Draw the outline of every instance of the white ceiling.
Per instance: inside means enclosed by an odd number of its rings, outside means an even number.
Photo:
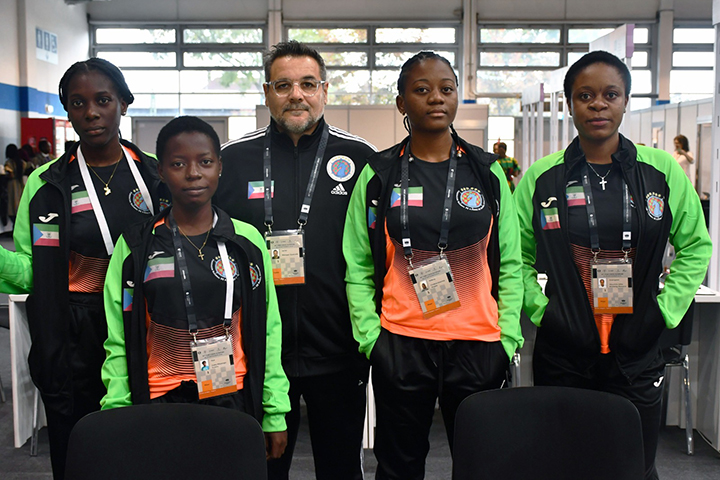
[[[474,0],[480,20],[522,23],[552,21],[562,21],[597,22],[610,20],[621,21],[655,21],[660,4],[673,6],[676,20],[712,20],[712,0]],[[364,23],[383,21],[458,21],[461,17],[463,0],[283,0],[283,22],[333,20]],[[92,20],[113,21],[117,20],[130,21],[267,21],[268,3],[280,0],[112,0],[108,1],[93,1],[87,5]]]

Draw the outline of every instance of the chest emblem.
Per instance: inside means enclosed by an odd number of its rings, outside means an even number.
[[[160,278],[174,278],[174,257],[154,257],[148,261],[144,277],[144,282],[146,282]]]
[[[665,202],[663,198],[659,193],[651,192],[646,195],[646,207],[648,215],[654,220],[658,221],[662,219],[664,214],[664,206]]]
[[[571,186],[566,189],[567,207],[581,206],[585,206],[586,202],[583,187],[581,186]]]
[[[38,246],[59,247],[59,225],[55,224],[33,224],[33,245]]]
[[[264,181],[252,181],[248,183],[248,199],[264,199]],[[271,181],[271,198],[274,197],[274,181]]]
[[[331,158],[327,163],[326,167],[328,175],[334,180],[340,182],[344,182],[351,179],[355,172],[355,165],[352,159],[343,155],[338,155]]]
[[[226,278],[226,272],[221,257],[217,256],[212,260],[211,265],[211,270],[215,276],[217,278],[224,281]],[[239,273],[237,265],[234,259],[229,258],[231,274],[233,280],[237,278]]]
[[[250,278],[253,290],[257,288],[262,282],[262,277],[260,269],[257,265],[251,263],[249,268],[250,270]]]
[[[483,195],[480,190],[474,187],[463,187],[458,190],[456,194],[456,200],[459,205],[464,208],[471,211],[477,211],[482,210],[485,206],[485,200]]]
[[[408,187],[408,206],[413,207],[423,207],[423,186],[417,187]],[[401,206],[401,188],[394,188],[391,194],[390,199],[390,208],[399,207]]]
[[[131,206],[137,211],[144,214],[150,214],[150,211],[138,187],[130,192],[128,200]]]

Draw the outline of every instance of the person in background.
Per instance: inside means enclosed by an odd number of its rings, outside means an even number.
[[[246,412],[256,418],[265,432],[268,458],[279,458],[288,442],[284,415],[289,411],[288,382],[281,365],[281,326],[272,276],[272,267],[262,236],[252,226],[233,219],[211,204],[222,169],[219,137],[210,125],[197,117],[185,116],[173,119],[159,131],[156,148],[159,175],[171,192],[173,205],[145,223],[128,228],[119,239],[110,262],[104,288],[108,330],[105,346],[107,356],[101,375],[108,391],[101,403],[103,409],[148,403],[190,403],[219,406]]]
[[[344,282],[345,264],[342,254],[342,227],[350,194],[367,157],[376,150],[367,141],[326,123],[324,115],[328,86],[324,60],[316,50],[296,41],[276,44],[265,57],[265,101],[271,116],[270,125],[224,145],[222,152],[224,170],[214,203],[234,217],[247,222],[265,234],[269,251],[276,250],[273,266],[283,329],[283,366],[290,382],[291,411],[288,415],[288,447],[281,459],[268,462],[269,480],[288,480],[300,420],[302,395],[306,405],[316,476],[320,480],[361,480],[363,475],[362,442],[366,403],[366,385],[369,367],[353,337]]]
[[[523,344],[519,320],[523,293],[518,226],[514,203],[503,172],[494,155],[464,141],[451,127],[458,108],[457,77],[449,61],[433,52],[420,52],[405,62],[399,77],[396,104],[410,135],[400,143],[369,158],[352,195],[345,224],[342,248],[347,262],[346,279],[353,329],[361,351],[370,359],[376,406],[376,432],[374,452],[378,462],[376,479],[424,479],[430,427],[438,399],[452,452],[455,414],[461,401],[475,392],[502,387],[513,355]]]
[[[160,183],[155,160],[145,155],[135,146],[119,138],[120,119],[134,99],[119,69],[105,60],[92,58],[73,64],[59,82],[59,97],[80,140],[59,159],[36,168],[30,176],[19,205],[14,231],[15,253],[0,248],[0,291],[7,293],[30,293],[26,306],[32,344],[28,360],[32,380],[41,393],[47,420],[53,476],[56,480],[64,477],[67,444],[72,428],[80,418],[100,408],[100,400],[106,392],[100,374],[105,355],[103,346],[107,333],[102,293],[105,275],[114,244],[123,229],[148,218],[168,202]]]
[[[680,165],[694,187],[696,183],[696,166],[694,157],[690,151],[689,144],[687,137],[681,134],[675,137],[673,141],[675,148],[673,152],[673,156]]]
[[[5,174],[7,177],[7,194],[8,198],[7,211],[8,216],[14,223],[17,214],[25,183],[23,177],[23,173],[26,167],[26,163],[23,159],[24,152],[18,148],[13,144],[9,144],[6,148],[5,157],[6,155],[6,161],[4,166]]]
[[[565,97],[578,135],[566,149],[536,161],[523,176],[514,195],[520,221],[525,292],[524,311],[538,328],[533,355],[534,385],[553,385],[592,389],[622,395],[635,405],[641,417],[646,480],[659,478],[654,464],[660,425],[665,364],[658,341],[664,329],[678,326],[705,274],[713,250],[698,197],[677,162],[667,152],[634,144],[618,132],[631,91],[631,76],[626,64],[606,51],[589,52],[568,69],[564,82]],[[668,239],[678,252],[660,293],[658,280],[663,271],[663,256]],[[547,281],[544,292],[537,280],[536,262],[546,267]],[[605,279],[605,288],[599,285],[599,278]]]
[[[493,145],[493,152],[498,155],[497,161],[499,162],[505,174],[508,184],[512,193],[515,189],[514,178],[522,172],[516,159],[506,155],[507,147],[506,143],[499,141]]]
[[[38,148],[39,152],[33,157],[31,161],[34,169],[54,159],[51,156],[51,147],[50,142],[45,139],[41,139],[38,144]]]

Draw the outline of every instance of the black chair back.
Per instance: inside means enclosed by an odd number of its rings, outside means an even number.
[[[633,404],[625,398],[608,393],[565,387],[538,386],[496,390],[473,394],[460,404],[456,417],[453,459],[453,480],[511,479],[516,480],[578,480],[642,480],[644,473],[643,444],[639,414]]]
[[[89,414],[78,422],[70,435],[65,479],[72,480],[212,479],[216,480],[233,479],[262,480],[267,479],[264,436],[259,423],[252,416],[227,408],[188,404],[152,404],[120,408]]]

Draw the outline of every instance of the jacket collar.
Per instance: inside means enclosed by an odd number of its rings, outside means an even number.
[[[618,150],[612,156],[612,160],[622,165],[623,169],[633,168],[637,160],[637,150],[635,144],[619,133],[619,143]],[[564,160],[568,171],[575,168],[585,160],[585,154],[582,149],[579,142],[579,137],[575,137],[566,150],[564,156]]]
[[[217,241],[218,240],[226,242],[234,240],[235,234],[235,230],[230,216],[222,210],[213,206],[213,211],[218,217],[216,224],[215,224],[211,233],[211,237]],[[163,210],[151,223],[153,231],[158,226],[164,224],[172,208],[172,207]]]
[[[321,134],[325,124],[324,114],[319,120],[315,129],[311,135],[302,135],[298,142],[298,150],[305,150],[317,145],[319,143]],[[280,131],[275,120],[271,118],[270,127],[274,143],[277,142],[285,148],[293,149],[295,147],[291,138],[285,133]]]

